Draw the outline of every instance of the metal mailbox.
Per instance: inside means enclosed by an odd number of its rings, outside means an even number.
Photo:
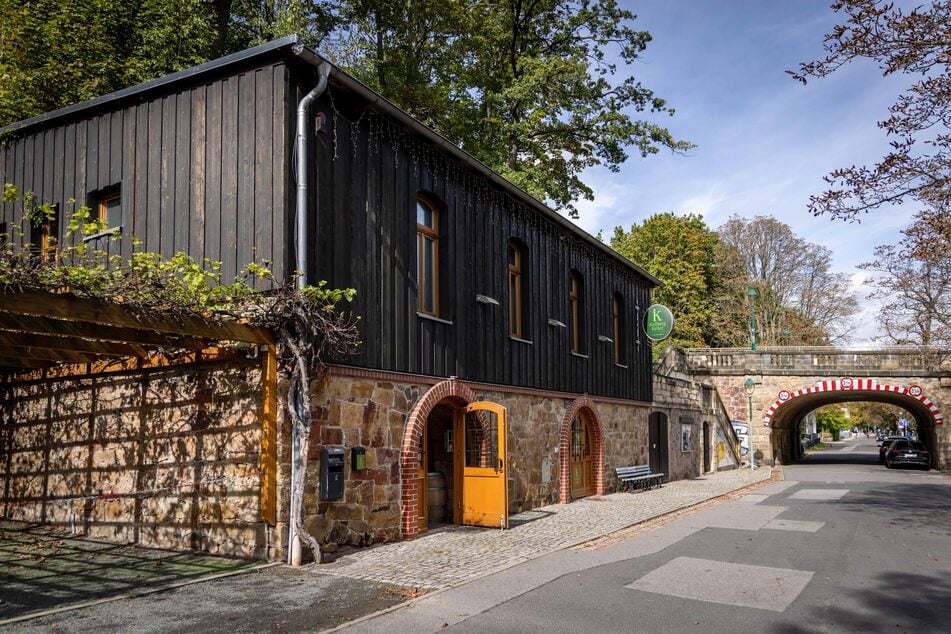
[[[344,494],[344,448],[329,448],[325,447],[321,449],[319,479],[320,496],[322,500],[334,500],[341,499]]]

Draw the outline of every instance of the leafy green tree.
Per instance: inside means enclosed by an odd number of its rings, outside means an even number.
[[[577,216],[574,202],[594,195],[581,176],[584,169],[598,164],[617,171],[632,148],[644,156],[666,149],[681,151],[693,147],[645,115],[668,116],[674,110],[627,71],[648,45],[650,34],[634,28],[635,15],[618,7],[616,0],[506,0],[502,2],[449,0],[390,2],[382,0],[145,0],[35,0],[0,0],[0,125],[94,97],[197,64],[218,56],[291,33],[326,53],[347,70],[536,197]]]
[[[69,0],[39,0],[27,3],[14,0],[0,0],[0,125],[82,101],[206,61],[211,53],[214,40],[213,16],[208,0],[91,0],[87,2],[73,2]]]
[[[700,215],[679,216],[669,212],[652,216],[639,225],[633,224],[628,232],[619,227],[615,228],[610,246],[621,254],[643,267],[663,282],[664,286],[654,291],[654,300],[669,307],[675,316],[675,324],[671,337],[655,347],[655,353],[659,354],[666,346],[701,347],[707,345],[705,334],[714,309],[711,297],[719,282],[714,265],[714,257],[717,247],[717,237],[707,226]]]
[[[827,432],[832,435],[833,440],[838,440],[840,436],[840,431],[853,427],[853,421],[847,417],[841,405],[833,404],[815,410],[818,428]]]
[[[633,28],[634,14],[619,8],[614,0],[458,1],[390,3],[377,0],[360,0],[343,4],[343,23],[351,25],[331,49],[348,70],[420,119],[428,123],[529,193],[576,216],[575,200],[593,197],[592,189],[580,179],[583,169],[600,164],[617,171],[633,146],[643,157],[665,148],[680,151],[693,147],[654,122],[637,118],[638,113],[673,114],[667,103],[631,76],[618,74],[618,63],[627,67],[645,50],[651,35]]]

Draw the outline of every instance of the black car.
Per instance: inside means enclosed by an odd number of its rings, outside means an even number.
[[[908,439],[900,439],[892,442],[888,445],[885,454],[885,464],[887,468],[893,468],[900,465],[909,465],[922,467],[926,470],[930,468],[930,458],[929,453],[923,444],[919,441]]]
[[[883,438],[879,447],[879,464],[885,464],[885,454],[887,449],[891,443],[897,440],[904,440],[905,436],[891,435]]]

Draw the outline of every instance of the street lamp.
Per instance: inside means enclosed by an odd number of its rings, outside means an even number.
[[[748,398],[748,419],[749,423],[748,438],[750,457],[750,464],[751,470],[756,470],[754,445],[753,438],[753,433],[754,427],[753,420],[752,397],[756,383],[752,378],[747,378],[743,384]],[[755,341],[753,350],[755,350]]]
[[[785,328],[782,332],[784,339],[784,343],[787,347],[789,344],[789,339],[791,332],[790,328]]]
[[[746,295],[750,298],[751,312],[750,330],[751,342],[751,350],[756,351],[756,336],[755,313],[755,299],[759,294],[756,288],[749,288]]]

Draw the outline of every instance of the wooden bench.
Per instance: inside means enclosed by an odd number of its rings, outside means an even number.
[[[649,464],[642,464],[633,466],[616,468],[617,482],[617,490],[619,491],[622,483],[632,489],[636,489],[641,483],[648,489],[655,485],[662,486],[662,481],[665,474],[661,473],[652,473]]]

